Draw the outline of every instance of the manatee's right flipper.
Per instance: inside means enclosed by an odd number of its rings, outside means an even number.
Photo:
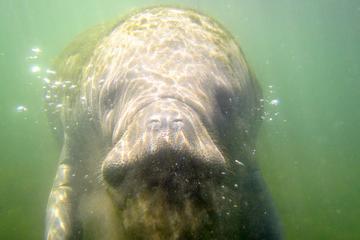
[[[74,161],[69,153],[69,149],[65,139],[60,158],[60,162],[48,201],[46,216],[46,220],[45,239],[50,240],[61,240],[77,238],[81,232],[76,229],[74,210],[75,208],[75,199],[74,180],[75,172]]]

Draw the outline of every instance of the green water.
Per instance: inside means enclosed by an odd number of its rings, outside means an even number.
[[[0,5],[0,196],[0,239],[42,239],[44,212],[57,161],[58,150],[48,128],[45,115],[42,110],[42,76],[54,57],[75,35],[88,27],[137,7],[163,3],[176,3],[198,9],[218,19],[236,36],[264,89],[267,111],[259,138],[257,154],[262,170],[279,212],[287,239],[360,239],[359,217],[360,213],[360,148],[358,138],[360,126],[360,2],[356,0],[306,0],[302,1],[284,0],[194,1],[146,1],[92,0],[82,1],[64,0],[1,0]],[[42,69],[37,73],[34,66],[38,66]],[[36,53],[36,47],[42,49],[41,53]]]

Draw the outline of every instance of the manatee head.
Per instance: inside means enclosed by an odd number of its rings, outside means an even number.
[[[215,142],[213,134],[207,129],[195,109],[181,101],[171,98],[164,98],[150,103],[138,110],[124,130],[123,134],[108,154],[102,164],[102,172],[104,180],[113,192],[120,192],[127,195],[136,194],[143,191],[156,190],[171,194],[172,198],[182,197],[187,194],[193,194],[199,190],[199,185],[204,184],[209,181],[216,181],[226,169],[225,159]]]

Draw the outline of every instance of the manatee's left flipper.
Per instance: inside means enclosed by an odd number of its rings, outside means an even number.
[[[76,199],[74,185],[75,187],[75,167],[74,160],[70,152],[68,145],[68,141],[64,138],[64,144],[61,153],[60,160],[55,179],[49,196],[46,214],[46,220],[45,239],[52,240],[56,239],[57,240],[74,239],[79,233],[76,228],[74,210],[76,205],[75,200]]]
[[[46,233],[45,239],[51,240],[56,239],[69,239],[71,234],[72,222],[72,212],[73,190],[71,186],[71,182],[72,170],[71,166],[67,164],[60,164],[57,170],[55,179],[48,201],[48,205],[46,215]]]

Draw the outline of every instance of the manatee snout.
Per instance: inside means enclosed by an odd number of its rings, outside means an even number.
[[[123,135],[108,154],[103,163],[102,168],[102,173],[105,181],[110,187],[115,188],[127,187],[131,186],[137,189],[141,189],[140,186],[147,188],[159,187],[176,189],[191,188],[190,182],[195,182],[206,181],[223,172],[226,167],[223,155],[214,142],[214,140],[205,126],[202,122],[198,113],[186,104],[176,100],[168,99],[155,102],[140,110],[133,118]]]

